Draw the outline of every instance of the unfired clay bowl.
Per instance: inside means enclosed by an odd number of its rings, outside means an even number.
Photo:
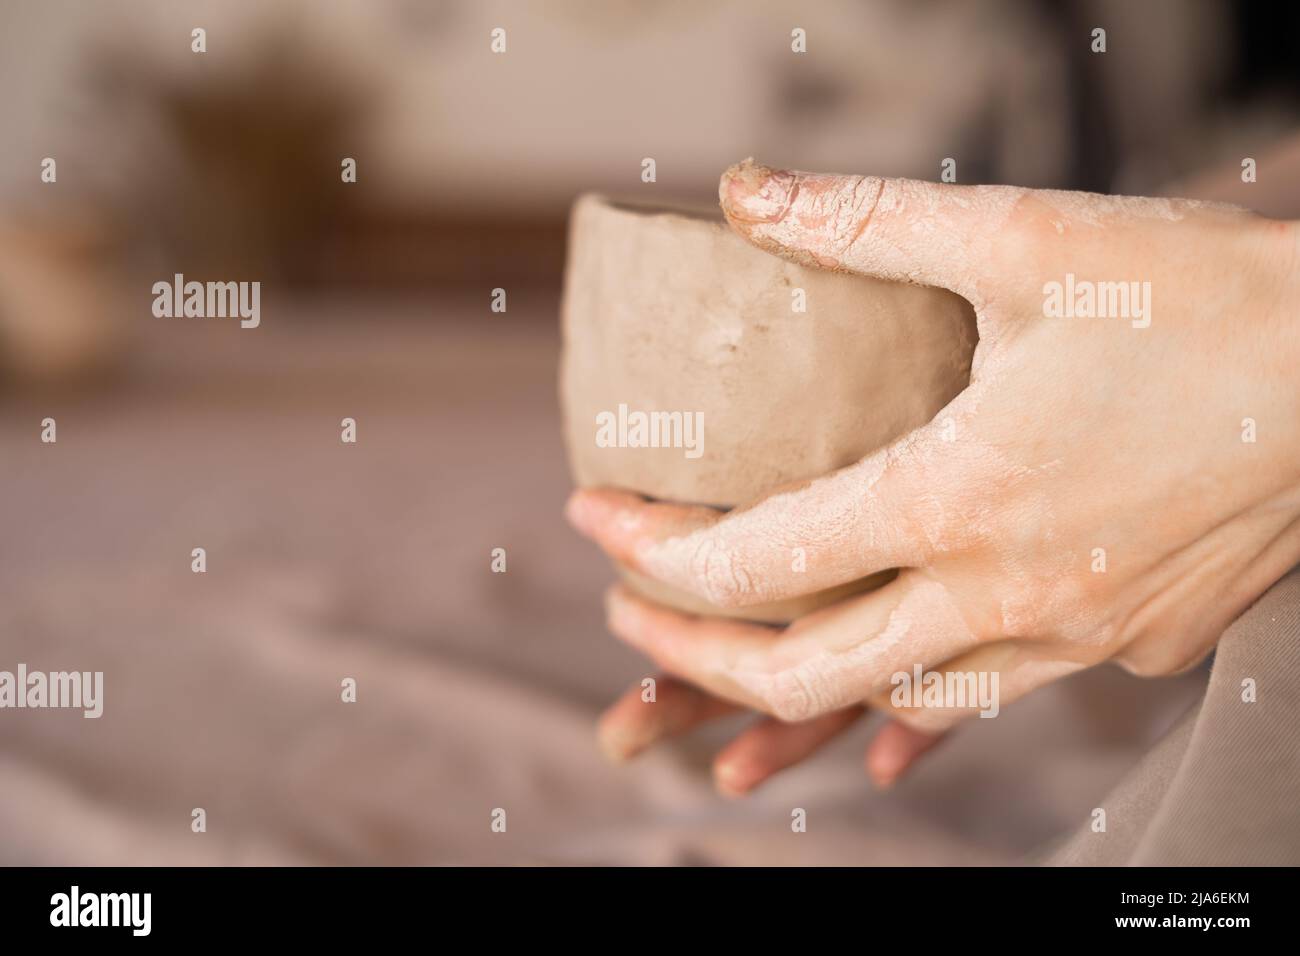
[[[735,235],[718,216],[648,209],[584,195],[573,209],[562,315],[564,347],[559,385],[571,471],[580,486],[618,486],[655,499],[728,508],[749,504],[782,483],[810,479],[847,465],[928,421],[967,384],[977,331],[970,304],[949,292],[806,268],[759,250]],[[600,447],[597,424],[618,416],[620,404],[630,412],[702,412],[703,441],[698,458],[688,457],[683,447]],[[880,582],[878,576],[799,599],[744,609],[737,616],[779,623]],[[728,614],[694,597],[620,569],[631,585],[652,599],[694,613]],[[795,311],[801,289],[807,311]]]

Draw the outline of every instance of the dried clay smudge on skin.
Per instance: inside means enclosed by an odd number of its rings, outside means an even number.
[[[853,612],[849,609],[832,627],[846,630],[840,644],[784,670],[781,662],[800,655],[801,645],[813,640],[824,647],[827,638],[796,638],[775,657],[766,659],[761,669],[737,668],[734,678],[740,686],[760,699],[770,699],[777,688],[801,693],[807,717],[859,703],[888,687],[893,674],[917,664],[931,668],[975,645],[977,640],[965,623],[947,589],[937,582],[913,579],[902,586],[903,596],[889,614],[884,626],[872,632],[863,626],[854,634]],[[870,606],[879,603],[892,587],[856,600],[864,616],[880,613]]]
[[[1058,459],[1033,468],[1015,461],[996,446],[971,439],[948,441],[942,437],[943,413],[930,425],[921,427],[857,464],[766,499],[745,510],[744,527],[730,529],[726,523],[658,540],[643,540],[637,548],[637,562],[647,575],[698,594],[702,578],[727,579],[754,603],[786,597],[765,587],[764,567],[786,568],[791,548],[817,541],[823,560],[836,561],[832,579],[839,584],[882,569],[869,556],[883,551],[891,557],[887,565],[922,566],[926,555],[958,554],[971,547],[985,545],[996,564],[1000,594],[1031,595],[1031,599],[998,598],[987,611],[1006,635],[1031,634],[1037,621],[1064,620],[1073,634],[1089,630],[1079,600],[1082,591],[1067,584],[1074,575],[1087,571],[1086,556],[1062,552],[1046,560],[1040,548],[1029,554],[1002,534],[1008,504],[1015,501],[1018,512],[1032,517],[1038,542],[1058,537],[1056,510],[1040,481],[1060,471],[1064,463]],[[905,528],[924,540],[900,540]],[[883,501],[881,481],[894,476]],[[931,482],[938,475],[946,479],[941,485]]]
[[[941,285],[969,299],[982,317],[990,300],[986,288],[997,281],[986,274],[992,246],[1023,200],[1032,199],[1045,207],[1058,235],[1075,226],[1103,228],[1126,219],[1177,222],[1193,211],[1209,209],[1240,211],[1229,205],[1182,199],[1120,196],[995,185],[942,185],[923,181],[862,176],[846,176],[771,169],[750,159],[727,169],[719,184],[721,209],[736,229],[760,247],[802,263],[823,268],[872,274],[897,281]],[[872,221],[889,223],[885,228],[870,228]]]
[[[792,547],[806,547],[813,541],[836,565],[840,584],[863,575],[853,554],[898,538],[883,526],[889,519],[878,499],[876,487],[889,468],[888,456],[880,452],[842,470],[813,479],[796,488],[773,494],[750,507],[732,512],[730,521],[658,540],[644,539],[637,547],[637,563],[644,572],[664,582],[699,594],[705,577],[712,581],[729,580],[756,602],[776,599],[760,575],[755,580],[740,568],[787,567]],[[731,526],[739,518],[739,527]]]
[[[996,301],[996,278],[987,276],[990,246],[1026,199],[1038,206],[1030,214],[1049,222],[1058,235],[1074,228],[1107,229],[1132,221],[1175,223],[1203,210],[1237,216],[1244,212],[1233,205],[1180,199],[1114,196],[1064,191],[1031,191],[999,186],[960,187],[896,180],[889,183],[873,177],[832,177],[819,174],[771,170],[749,160],[729,170],[719,186],[723,210],[737,230],[765,249],[822,267],[867,271],[897,280],[918,281],[927,276],[944,275],[944,285],[973,302],[984,331],[988,301]],[[1069,583],[1087,570],[1086,556],[1059,553],[1049,558],[993,537],[996,559],[1006,592],[1035,597],[999,600],[1002,626],[1010,633],[1027,634],[1038,621],[1055,620],[1077,641],[1097,640],[1098,629],[1082,600],[1084,590]],[[983,340],[975,368],[976,383],[962,396],[962,424],[971,423],[985,389],[975,385],[994,386],[1009,373],[994,341]],[[1037,493],[1015,506],[1041,523],[1046,541],[1056,536],[1055,521],[1044,493]],[[993,535],[1002,502],[993,501],[977,512],[975,534]],[[1000,481],[1018,481],[1032,489],[1034,472],[1046,475],[1057,468],[1017,469],[1004,460]],[[923,271],[911,266],[906,251],[918,246],[935,249],[938,265]],[[929,542],[936,551],[949,550],[957,543],[936,539]],[[997,453],[989,450],[988,470],[997,478]],[[943,489],[928,494],[932,507]],[[970,227],[962,231],[952,227],[964,222]]]
[[[895,181],[900,188],[884,192],[878,179],[858,177],[832,201],[828,200],[830,178],[815,174],[775,173],[749,161],[730,171],[720,187],[724,211],[751,239],[764,234],[775,247],[796,237],[808,241],[807,223],[830,226],[823,254],[836,253],[836,237],[847,232],[850,246],[860,238],[850,214],[875,196],[891,204],[872,213],[907,209],[909,227],[941,242],[941,258],[973,270],[971,239],[959,241],[944,222],[956,213],[974,215],[982,222],[978,234],[995,234],[1027,191],[1004,186],[942,187],[927,183]],[[853,524],[859,549],[898,537],[893,528],[886,527],[873,500],[876,485],[890,469],[890,456],[872,456],[859,466],[811,482],[796,493],[779,494],[748,510],[744,535],[729,541],[724,526],[639,546],[640,564],[651,576],[694,591],[701,556],[723,576],[741,573],[732,569],[732,554],[773,552],[791,542],[833,540],[838,530]],[[1101,196],[1087,193],[1047,192],[1033,194],[1059,211],[1057,222],[1102,223],[1119,214],[1178,220],[1193,204],[1175,200]],[[1059,568],[1041,568],[1041,557],[1013,551],[1013,544],[997,542],[997,560],[1008,590],[1045,591],[1041,584],[1059,572],[1067,576],[1076,573],[1072,556],[1058,556]],[[976,459],[977,471],[1001,487],[1023,485],[1027,473],[993,448],[963,441],[967,455]],[[1050,610],[1004,602],[1000,612],[1004,626],[1013,633],[1023,631],[1035,619],[1050,619]],[[950,533],[995,538],[1002,502],[995,500],[977,512],[978,526]],[[1040,493],[1018,507],[1032,512],[1046,536],[1056,534],[1053,514]],[[895,447],[894,456],[907,449],[923,452],[937,440],[933,430],[921,429]],[[758,202],[737,207],[730,193],[731,186],[758,193]],[[933,537],[926,543],[936,551],[956,551],[962,542]],[[990,361],[979,368],[983,382],[995,384],[1001,370]],[[1048,589],[1048,601],[1069,603],[1066,589]],[[735,582],[765,598],[760,579]],[[943,493],[937,486],[928,492],[931,500]],[[868,229],[862,235],[884,243]],[[955,469],[938,469],[933,473],[950,475]],[[910,491],[890,492],[896,500]],[[829,523],[822,514],[837,517]],[[910,278],[902,271],[893,277]]]
[[[927,555],[957,552],[984,539],[998,540],[996,519],[1001,501],[979,502],[980,489],[1014,487],[1021,490],[1036,472],[1012,461],[993,446],[972,441],[951,442],[943,439],[942,416],[856,464],[772,496],[731,515],[744,517],[736,527],[726,522],[658,540],[645,538],[636,548],[637,565],[652,577],[698,594],[705,581],[727,581],[754,602],[782,598],[764,586],[762,568],[786,566],[791,549],[815,543],[820,560],[835,560],[834,581],[822,579],[820,584],[843,583],[890,566],[921,566]],[[1054,534],[1052,508],[1043,496],[1034,496],[1035,515],[1044,536]],[[956,488],[935,487],[929,483],[936,474],[951,476]],[[1017,555],[1003,552],[1004,570],[1014,572]],[[961,514],[944,519],[954,501],[962,504]],[[924,541],[909,540],[904,534],[921,534]],[[881,482],[891,477],[883,500]]]
[[[747,160],[724,173],[719,190],[723,212],[736,228],[759,246],[805,264],[844,271],[866,272],[897,281],[923,284],[933,268],[914,268],[888,229],[869,229],[872,220],[906,221],[911,232],[923,234],[930,261],[939,263],[955,279],[945,285],[968,298],[976,294],[975,271],[960,264],[974,257],[950,222],[955,211],[982,219],[994,229],[1009,218],[1024,189],[1003,186],[961,187],[939,191],[930,183],[863,176],[846,177],[797,171],[774,170]]]
[[[1029,195],[1060,213],[1059,224],[1103,225],[1117,217],[1180,222],[1190,213],[1201,210],[1240,211],[1240,207],[1227,203],[1181,198],[1115,195],[1076,191],[1027,188],[994,184],[980,185],[937,184],[928,181],[853,175],[824,174],[769,168],[749,158],[723,172],[718,195],[725,214],[734,222],[770,226],[794,215],[808,215],[812,223],[832,224],[847,198],[877,197],[884,201],[891,192],[882,188],[887,181],[901,186],[890,206],[877,208],[878,212],[910,212],[925,233],[941,233],[939,214],[950,209],[952,218],[964,218],[967,212],[979,217],[982,230],[995,234],[1013,212],[1016,202]],[[845,224],[850,234],[864,230],[856,221]],[[907,204],[914,200],[923,203],[920,216]]]

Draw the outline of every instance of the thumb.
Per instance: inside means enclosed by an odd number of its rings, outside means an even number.
[[[720,206],[733,229],[760,248],[805,265],[945,288],[972,299],[976,280],[991,273],[994,239],[1003,233],[1018,201],[1028,190],[1004,186],[963,186],[902,179],[775,170],[747,160],[725,171],[719,187]]]

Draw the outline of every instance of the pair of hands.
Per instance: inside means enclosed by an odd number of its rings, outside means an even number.
[[[1197,202],[777,171],[746,162],[727,171],[719,189],[730,227],[760,248],[807,265],[947,288],[974,304],[979,332],[970,385],[929,423],[846,469],[787,488],[731,513],[658,502],[613,489],[579,489],[568,502],[568,520],[616,561],[729,609],[804,595],[891,568],[901,569],[890,584],[808,615],[784,628],[678,614],[615,586],[606,599],[609,629],[664,670],[652,705],[635,686],[602,717],[600,737],[607,752],[620,759],[726,713],[747,709],[766,715],[717,755],[713,773],[722,793],[739,795],[812,753],[871,707],[892,717],[867,747],[867,769],[879,787],[889,785],[971,709],[918,707],[891,701],[890,677],[897,672],[997,672],[1002,705],[1064,675],[1111,659],[1139,675],[1170,675],[1201,660],[1233,619],[1300,559],[1300,271],[1300,229],[1238,208]],[[1150,283],[1145,317],[1053,317],[1045,307],[1049,283]],[[804,549],[805,569],[791,570],[793,549]]]

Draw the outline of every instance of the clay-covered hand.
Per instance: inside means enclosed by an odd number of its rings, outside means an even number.
[[[723,175],[721,204],[733,229],[761,248],[806,264],[947,288],[974,304],[980,337],[969,387],[927,424],[860,462],[728,513],[656,503],[617,490],[579,490],[569,502],[569,519],[621,563],[727,608],[808,594],[888,568],[901,569],[891,584],[800,619],[785,629],[675,614],[616,588],[608,600],[611,630],[687,685],[672,688],[678,708],[655,727],[624,722],[654,736],[709,710],[700,692],[777,717],[753,743],[800,755],[839,729],[862,704],[887,710],[898,722],[883,745],[904,765],[944,730],[981,707],[923,706],[894,693],[898,673],[997,674],[1000,705],[1054,679],[1110,659],[1141,675],[1172,674],[1201,660],[1234,618],[1300,559],[1300,270],[1300,229],[1231,207],[1194,202],[774,171],[747,162]]]

